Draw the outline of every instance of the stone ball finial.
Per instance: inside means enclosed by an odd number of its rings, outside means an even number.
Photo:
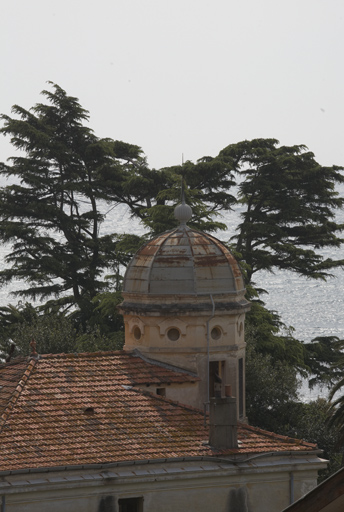
[[[192,210],[190,206],[185,203],[184,182],[182,175],[181,178],[181,204],[177,205],[174,210],[174,214],[175,218],[179,221],[180,225],[186,225],[187,222],[191,219],[192,215]]]
[[[186,204],[184,200],[183,200],[181,204],[177,205],[174,210],[174,215],[177,220],[183,225],[185,224],[191,219],[192,215],[192,210],[190,206]]]

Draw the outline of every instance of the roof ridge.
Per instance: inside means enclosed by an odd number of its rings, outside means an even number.
[[[12,393],[10,399],[9,397],[8,403],[3,412],[0,418],[0,433],[1,433],[6,422],[10,414],[17,402],[28,380],[31,375],[34,368],[38,360],[34,358],[29,358],[27,366],[22,376],[15,389]]]
[[[265,430],[259,427],[257,427],[243,423],[242,423],[240,424],[241,428],[252,431],[257,431],[267,436],[268,437],[275,439],[279,439],[283,440],[287,442],[291,442],[301,444],[306,444],[317,448],[317,444],[306,441],[302,439],[292,437],[279,434]]]
[[[108,351],[81,352],[80,353],[76,352],[56,353],[40,354],[40,358],[45,359],[60,359],[64,358],[68,359],[77,358],[86,358],[90,356],[107,356],[120,355],[126,352],[122,350],[110,350]]]

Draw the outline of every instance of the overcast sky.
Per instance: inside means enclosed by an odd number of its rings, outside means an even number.
[[[343,63],[344,35],[344,0],[58,0],[2,0],[1,19],[1,51],[0,112],[9,114],[13,103],[29,108],[41,100],[39,92],[47,86],[48,79],[57,83],[71,95],[78,97],[83,107],[90,111],[90,126],[98,137],[110,137],[142,146],[151,166],[157,168],[181,163],[181,158],[195,160],[206,155],[214,156],[228,144],[258,137],[272,137],[287,145],[306,144],[322,165],[344,165],[343,125],[344,113],[344,67]],[[2,137],[0,144],[0,162],[14,153],[8,141]]]

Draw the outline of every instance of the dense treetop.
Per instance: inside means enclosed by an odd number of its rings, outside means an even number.
[[[156,169],[150,169],[142,150],[136,145],[108,138],[99,139],[87,125],[89,115],[76,98],[69,95],[59,86],[50,82],[50,89],[42,92],[45,101],[28,110],[18,106],[13,107],[12,116],[3,115],[2,134],[10,137],[17,154],[7,163],[0,164],[0,175],[11,179],[0,190],[0,240],[11,247],[0,275],[0,286],[19,279],[23,286],[15,293],[25,300],[39,300],[41,309],[47,313],[70,314],[77,329],[84,334],[89,329],[100,329],[101,335],[124,330],[120,318],[113,313],[118,302],[122,276],[125,266],[144,238],[176,226],[173,210],[180,197],[180,178],[184,179],[186,199],[193,209],[190,226],[207,231],[215,231],[223,226],[217,214],[239,205],[241,218],[236,230],[227,242],[242,266],[249,297],[254,303],[248,320],[255,331],[258,349],[277,360],[282,360],[302,371],[312,370],[321,380],[327,372],[319,362],[319,354],[326,354],[329,362],[336,358],[338,344],[334,341],[319,340],[307,346],[294,338],[291,330],[285,330],[279,316],[266,310],[253,281],[254,275],[261,270],[288,269],[310,278],[327,278],[333,268],[344,265],[344,259],[336,260],[325,258],[322,251],[323,247],[339,247],[344,240],[341,236],[344,226],[337,223],[335,218],[336,210],[343,207],[343,198],[338,195],[337,185],[343,183],[343,168],[338,166],[324,167],[317,162],[313,154],[304,145],[282,146],[274,139],[258,139],[227,145],[216,157],[204,156],[195,163],[188,161],[182,165]],[[143,236],[121,235],[101,232],[105,214],[119,204],[127,204],[132,215],[142,220]],[[3,326],[14,313],[3,307]]]

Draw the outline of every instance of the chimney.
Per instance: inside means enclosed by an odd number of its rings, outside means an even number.
[[[209,420],[210,424],[209,441],[210,446],[217,449],[225,449],[236,448],[238,447],[237,438],[237,421],[236,398],[227,396],[225,397],[215,397],[210,399],[210,413]]]

